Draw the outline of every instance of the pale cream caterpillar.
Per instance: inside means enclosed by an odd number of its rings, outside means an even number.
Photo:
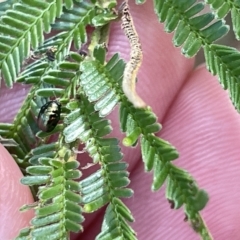
[[[143,108],[147,107],[146,103],[143,101],[137,93],[135,87],[136,89],[136,80],[137,74],[142,62],[142,58],[143,56],[140,41],[139,43],[139,38],[135,29],[132,18],[130,14],[128,5],[127,1],[124,1],[121,6],[120,5],[119,11],[122,16],[121,15],[122,24],[121,26],[129,40],[131,49],[129,62],[127,62],[123,75],[123,80],[122,85],[123,91],[127,97],[130,102],[137,108]]]

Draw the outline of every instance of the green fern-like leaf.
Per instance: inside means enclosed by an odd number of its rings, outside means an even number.
[[[7,10],[12,8],[14,3],[18,2],[16,1],[18,0],[4,0],[6,1],[1,1],[0,4],[0,16],[4,14]]]
[[[239,68],[239,62],[240,54],[237,50],[233,48],[220,45],[214,45],[216,44],[213,45],[204,47],[204,52],[206,60],[206,63],[209,70],[213,75],[218,75],[219,80],[224,89],[228,89],[230,96],[232,102],[239,113],[240,110],[240,96],[239,85],[240,87],[239,81],[239,77],[240,73]]]
[[[2,15],[0,21],[0,30],[2,34],[0,38],[0,65],[5,82],[8,87],[12,87],[13,83],[16,79],[17,75],[20,71],[20,67],[26,57],[28,57],[30,53],[30,44],[34,49],[43,43],[44,39],[43,31],[48,32],[51,30],[51,24],[56,19],[56,14],[62,6],[58,4],[54,1],[46,2],[34,0],[35,1],[24,1],[14,4],[12,9],[6,11],[5,15]]]
[[[79,3],[74,1],[74,5],[75,5],[73,10],[63,9],[64,12],[57,22],[52,25],[53,29],[56,30],[61,31],[60,33],[47,40],[44,45],[45,47],[53,45],[53,42],[56,46],[56,42],[57,40],[59,46],[58,49],[64,49],[66,45],[68,45],[73,41],[76,49],[80,49],[82,44],[86,42],[87,41],[86,26],[90,24],[95,14],[95,7],[94,5],[87,2],[88,1],[83,1]],[[67,54],[66,52],[65,55]]]
[[[95,110],[97,105],[97,104],[111,94],[113,96],[112,105],[108,101],[108,106],[115,106],[117,102],[121,102],[120,111],[120,118],[121,128],[123,132],[126,132],[126,136],[122,142],[127,146],[131,146],[136,145],[140,136],[141,142],[142,155],[145,165],[145,169],[150,172],[152,169],[154,174],[152,188],[155,191],[159,189],[166,180],[173,181],[176,176],[171,177],[171,174],[175,168],[170,162],[178,157],[176,149],[167,142],[153,135],[161,129],[161,125],[157,123],[157,118],[149,109],[135,109],[127,100],[123,94],[120,85],[122,79],[122,75],[124,67],[124,63],[115,54],[105,66],[94,60],[87,60],[82,62],[80,66],[82,73],[81,78],[81,82],[90,102],[95,102]],[[186,213],[189,217],[190,222],[202,222],[199,212],[206,204],[208,200],[207,194],[202,190],[198,189],[195,184],[194,192],[192,192],[191,187],[185,184],[181,185],[183,183],[189,178],[187,174],[178,179],[180,185],[179,190],[174,191],[174,188],[171,188],[175,197],[176,198],[168,198],[174,200],[175,204],[181,206],[185,203]],[[99,207],[108,200],[100,197],[106,194],[104,188],[99,188],[95,196],[99,196],[99,201],[90,206],[95,209],[99,204]],[[203,236],[208,236],[208,232],[204,224],[198,227],[198,232]],[[92,176],[95,180],[100,178],[100,173]],[[184,200],[181,194],[178,192],[186,192]],[[103,236],[110,237],[103,230]],[[184,170],[179,169],[179,173]],[[93,194],[92,198],[95,200]],[[102,185],[103,183],[99,180]]]
[[[32,136],[32,141],[31,146],[35,145],[34,144],[33,140],[36,141],[35,135],[38,130],[35,119],[33,119],[33,115],[37,116],[40,108],[44,103],[40,97],[44,97],[46,102],[46,98],[54,96],[61,97],[65,93],[66,93],[65,97],[69,97],[72,93],[71,89],[68,91],[62,89],[66,88],[72,81],[75,81],[77,77],[76,72],[78,65],[69,62],[65,63],[63,62],[58,66],[59,70],[52,69],[53,66],[48,63],[47,58],[43,61],[41,59],[29,65],[25,71],[23,71],[21,75],[18,79],[19,82],[23,82],[29,84],[35,84],[27,98],[24,107],[19,110],[19,113],[16,117],[14,121],[13,126],[8,133],[1,135],[10,137],[14,134],[15,135],[14,139],[22,142],[20,139],[19,134],[16,135],[16,127],[20,129],[33,130],[29,132],[29,136]],[[65,55],[69,53],[68,48],[66,48],[66,45],[70,45],[72,42],[72,37],[74,33],[72,28],[69,28],[69,32],[65,32],[58,35],[63,37],[61,38],[53,39],[59,43],[56,54],[57,59],[63,59]],[[91,20],[91,14],[94,10],[92,5],[82,3],[77,6],[79,7],[75,13],[78,18],[77,26],[83,22],[86,26]],[[48,39],[41,48],[40,51],[50,46],[55,45],[54,41]],[[29,153],[30,148],[25,151],[17,154],[17,155],[21,160]],[[38,96],[35,101],[36,102],[32,101],[33,97],[32,92]],[[37,136],[45,136],[48,134],[41,134]],[[77,57],[77,54],[70,54],[73,56]],[[56,128],[55,131],[60,130],[60,128]],[[19,122],[21,122],[21,127],[19,127]],[[22,143],[22,149],[25,149]],[[58,87],[52,88],[53,85]],[[29,122],[31,123],[30,125],[31,129],[29,127]],[[27,121],[23,119],[29,119]],[[67,34],[68,38],[67,36],[63,34]],[[82,59],[78,59],[79,61]]]
[[[230,11],[231,7],[231,5],[235,9],[239,8],[240,7],[236,5],[238,4],[233,2],[230,6],[230,4],[228,2],[224,1],[208,0],[205,1],[207,2],[205,3],[210,4],[211,8],[215,10],[215,13],[218,18],[222,18]]]
[[[172,203],[172,208],[179,209],[184,203],[185,209],[185,213],[189,222],[191,223],[194,230],[198,232],[204,239],[211,239],[210,234],[206,231],[206,227],[199,213],[206,205],[208,201],[208,194],[203,190],[198,188],[195,181],[193,179],[187,172],[170,164],[169,165],[169,174],[167,184],[166,196]]]
[[[109,114],[114,108],[118,102],[120,98],[120,94],[122,94],[120,87],[119,87],[121,83],[122,75],[124,68],[124,61],[120,60],[117,54],[112,57],[105,67],[98,62],[99,61],[87,60],[82,62],[80,68],[82,72],[81,77],[81,83],[90,101],[97,101],[95,104],[95,110],[99,111],[100,116],[105,116]]]
[[[123,155],[118,151],[120,150],[117,139],[95,139],[94,143],[90,144],[96,148],[95,154],[99,154],[98,160],[101,164],[101,169],[82,181],[81,182],[83,196],[84,210],[87,212],[91,212],[95,211],[108,203],[109,203],[108,207],[106,211],[102,228],[102,231],[97,239],[106,239],[106,237],[110,237],[111,239],[118,238],[135,239],[135,233],[127,223],[126,221],[134,221],[127,207],[123,204],[119,198],[127,197],[131,197],[133,193],[131,189],[125,188],[129,184],[128,173],[126,170],[127,164],[121,161]]]
[[[229,1],[209,0],[205,0],[206,2],[206,3],[210,4],[211,8],[215,11],[215,15],[219,18],[223,18],[229,12],[231,12],[232,23],[233,25],[233,30],[237,39],[239,40],[240,38],[240,24],[239,26],[240,18],[240,3],[237,1]]]
[[[178,156],[176,149],[167,142],[155,136],[148,134],[150,135],[144,135],[141,139],[141,143],[142,157],[145,164],[145,170],[148,171],[154,170],[153,173],[153,180],[152,189],[155,191],[159,189],[165,181],[169,173],[169,162],[176,159]]]
[[[181,1],[175,0],[154,0],[155,7],[155,11],[158,16],[160,21],[165,23],[165,30],[168,32],[176,31],[175,32],[173,40],[175,46],[179,46],[183,45],[182,52],[185,56],[190,57],[194,56],[200,49],[203,46],[210,44],[225,35],[228,31],[228,26],[225,25],[221,19],[213,23],[212,22],[214,19],[214,14],[208,13],[198,16],[194,16],[199,13],[204,7],[203,3],[196,3],[196,0],[185,0]]]
[[[69,50],[73,40],[76,49],[80,49],[81,45],[87,41],[87,37],[85,27],[90,24],[95,12],[94,5],[84,2],[80,3],[74,2],[75,6],[74,10],[69,10],[64,7],[64,13],[52,27],[55,30],[62,30],[61,32],[47,39],[38,50],[40,52],[45,52],[49,47],[54,46],[57,48],[55,55],[57,61],[63,61],[65,57],[69,54]],[[48,73],[48,72],[52,67],[48,62],[46,58],[45,61],[41,59],[31,64],[22,72],[20,77],[16,80],[19,82],[23,82],[29,84],[36,83],[42,81],[49,82],[51,85],[51,81],[46,80]],[[55,72],[55,80],[59,78],[59,74]],[[53,71],[50,75],[54,74]],[[67,66],[70,66],[69,62]]]
[[[39,148],[37,148],[31,153],[36,154],[41,152],[43,156],[35,155],[37,159],[35,162],[35,166],[31,166],[27,168],[27,172],[32,175],[24,177],[21,181],[24,184],[29,186],[36,185],[46,185],[39,188],[38,196],[39,200],[38,204],[34,207],[36,216],[31,220],[31,227],[23,230],[16,239],[21,239],[25,237],[32,239],[33,238],[64,239],[68,239],[69,231],[78,232],[82,230],[81,224],[84,219],[82,215],[82,211],[79,205],[81,201],[80,193],[81,189],[79,184],[72,180],[78,178],[82,175],[78,169],[79,163],[73,159],[72,154],[70,151],[63,147],[59,152],[56,152],[51,159],[52,152],[48,145],[43,145]],[[56,150],[61,146],[57,143],[53,144],[53,146]]]
[[[90,213],[95,211],[109,203],[108,209],[113,209],[106,212],[106,216],[111,216],[112,221],[109,223],[111,227],[107,228],[103,227],[103,232],[99,235],[124,238],[128,235],[132,237],[135,233],[126,222],[127,221],[133,220],[129,211],[126,206],[122,204],[119,198],[132,196],[132,190],[125,187],[129,184],[127,168],[127,164],[120,160],[123,158],[118,145],[118,140],[113,138],[102,138],[111,132],[110,122],[99,117],[98,113],[94,109],[94,105],[88,100],[85,94],[79,91],[77,100],[67,104],[67,108],[72,111],[65,117],[65,124],[68,126],[64,129],[65,141],[69,143],[75,142],[79,140],[86,145],[85,146],[84,150],[87,151],[92,158],[94,163],[100,163],[101,169],[81,181],[81,186],[83,198],[84,211]],[[125,229],[129,229],[126,233]]]
[[[103,9],[101,14],[100,12],[99,15],[95,16],[92,20],[92,24],[96,27],[104,26],[105,25],[111,21],[116,19],[118,16],[112,11],[106,11],[106,9]],[[114,5],[113,7],[115,7]]]
[[[116,198],[114,198],[111,204],[109,204],[105,213],[104,220],[102,227],[101,232],[97,237],[96,239],[98,240],[109,239],[116,239],[120,238],[125,239],[129,239],[133,240],[138,238],[136,238],[136,233],[132,230],[126,222],[126,221],[130,221],[131,222],[134,220],[130,212],[126,206],[123,202]]]

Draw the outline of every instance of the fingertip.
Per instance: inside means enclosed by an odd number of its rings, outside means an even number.
[[[23,176],[18,166],[14,160],[4,147],[0,143],[0,187],[1,191],[0,210],[1,215],[0,220],[0,233],[1,239],[11,239],[15,238],[18,234],[20,229],[28,226],[30,220],[33,214],[31,211],[26,212],[22,213],[18,210],[25,204],[33,203],[33,198],[29,187],[25,186],[20,183],[20,180]]]

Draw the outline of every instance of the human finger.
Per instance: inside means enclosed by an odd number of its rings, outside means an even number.
[[[11,156],[4,147],[0,143],[0,184],[1,192],[0,211],[1,215],[0,220],[0,233],[1,239],[11,239],[15,238],[18,234],[20,229],[25,227],[29,225],[29,222],[33,215],[32,211],[28,211],[20,214],[19,209],[25,204],[29,204],[33,202],[33,198],[30,190],[28,187],[21,184],[20,180],[23,176],[19,168],[16,163]]]

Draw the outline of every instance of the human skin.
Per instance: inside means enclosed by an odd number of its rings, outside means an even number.
[[[174,48],[171,41],[172,35],[166,34],[153,11],[152,1],[148,1],[142,6],[130,5],[135,25],[142,44],[143,54],[143,63],[138,75],[137,90],[139,94],[147,104],[151,106],[163,127],[158,136],[168,141],[176,147],[181,157],[172,163],[187,170],[196,180],[200,187],[208,192],[210,199],[205,209],[201,212],[204,219],[211,232],[214,239],[221,240],[229,239],[234,240],[240,239],[240,209],[238,205],[240,197],[239,185],[240,179],[240,150],[239,146],[240,140],[240,123],[239,116],[232,105],[226,92],[221,87],[216,78],[209,73],[204,66],[193,69],[194,59],[187,59],[180,54],[180,49]],[[131,225],[137,233],[140,240],[163,239],[179,240],[184,239],[199,239],[198,235],[190,228],[188,223],[184,222],[184,214],[182,209],[176,210],[171,209],[165,197],[165,187],[156,193],[151,193],[152,174],[144,172],[139,146],[135,148],[122,148],[125,155],[124,160],[128,162],[131,182],[130,186],[135,192],[133,197],[124,201],[135,217],[135,222]],[[0,146],[0,182],[1,186],[0,203],[0,238],[8,240],[16,236],[21,228],[25,227],[31,218],[32,212],[21,214],[18,210],[22,205],[33,201],[30,190],[19,183],[21,173],[14,161],[4,148]],[[9,90],[1,88],[0,99],[0,121],[10,121],[17,110],[27,90],[19,90],[22,86]],[[129,60],[129,44],[120,27],[120,23],[114,23],[111,28],[111,33],[109,45],[109,56],[116,52],[120,52],[122,58]],[[85,228],[84,233],[77,235],[72,235],[72,239],[92,240],[99,232],[104,211],[100,210],[96,214],[86,215]],[[125,136],[119,130],[118,113],[116,109],[111,115],[112,123],[114,129],[112,135],[121,139]],[[81,165],[84,160],[81,156]]]

